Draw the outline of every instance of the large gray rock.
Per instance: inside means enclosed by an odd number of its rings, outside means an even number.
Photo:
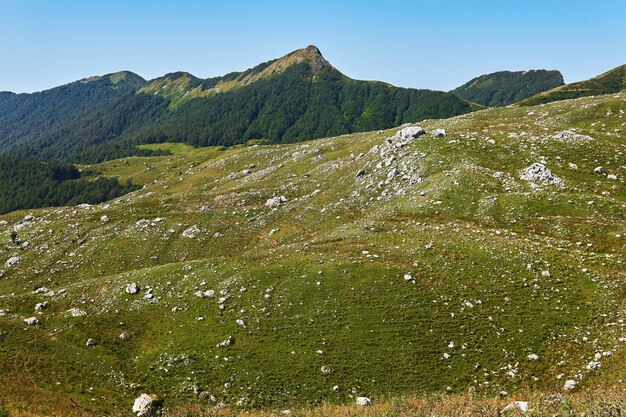
[[[410,126],[404,128],[397,132],[395,136],[390,139],[388,139],[396,148],[400,148],[410,143],[415,139],[425,134],[426,133],[424,129],[418,126]]]
[[[160,402],[158,401],[152,396],[144,393],[135,399],[132,409],[133,413],[138,417],[151,417],[156,416],[160,408]]]
[[[265,204],[265,205],[271,208],[276,208],[281,206],[287,202],[287,199],[283,196],[278,196],[268,199]]]
[[[424,129],[418,126],[410,126],[402,129],[396,133],[395,138],[402,139],[414,139],[426,133]]]
[[[523,180],[530,181],[536,183],[540,183],[544,185],[556,185],[563,186],[564,184],[562,180],[558,177],[553,174],[546,166],[540,163],[535,163],[530,166],[524,169],[519,177]]]

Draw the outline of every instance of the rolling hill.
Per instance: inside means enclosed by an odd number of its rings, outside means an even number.
[[[519,105],[525,106],[529,106],[547,103],[560,100],[615,93],[626,90],[626,65],[622,65],[591,79],[561,86],[552,89],[536,95],[520,102]]]
[[[0,152],[43,159],[61,159],[73,162],[94,162],[130,155],[143,155],[134,145],[144,143],[179,141],[201,146],[238,144],[253,139],[262,139],[274,143],[296,142],[315,138],[391,127],[428,118],[443,118],[470,112],[473,108],[471,104],[449,93],[399,88],[384,83],[353,80],[343,75],[324,59],[316,47],[310,46],[276,60],[264,63],[246,71],[203,80],[182,71],[149,81],[127,71],[82,80],[60,87],[34,94],[0,94]]]
[[[485,106],[494,107],[502,107],[522,100],[542,92],[564,84],[563,77],[559,71],[536,70],[514,72],[508,71],[502,71],[484,75],[475,78],[450,92],[462,98]]]
[[[234,415],[257,409],[265,417],[291,407],[296,415],[462,415],[495,415],[513,399],[529,400],[531,408],[565,416],[592,412],[586,405],[592,396],[599,414],[607,410],[606,398],[622,398],[626,373],[625,176],[622,135],[626,97],[624,92],[532,107],[495,108],[446,119],[429,120],[415,126],[355,133],[294,144],[257,144],[194,148],[180,142],[140,145],[141,152],[166,151],[171,155],[123,158],[81,168],[146,186],[105,204],[17,211],[0,216],[0,411],[6,415],[129,415],[134,399],[144,392],[160,397],[170,416]],[[371,409],[332,408],[354,403],[357,396],[371,397]],[[263,80],[231,91],[243,91]]]

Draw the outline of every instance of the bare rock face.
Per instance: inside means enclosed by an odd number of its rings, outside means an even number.
[[[530,166],[524,169],[519,177],[523,180],[529,181],[546,185],[556,185],[563,186],[564,184],[562,180],[558,177],[553,174],[546,166],[540,163],[535,163]]]
[[[135,399],[132,409],[133,413],[138,417],[152,417],[157,416],[160,410],[161,406],[161,402],[155,399],[155,397],[144,393]]]

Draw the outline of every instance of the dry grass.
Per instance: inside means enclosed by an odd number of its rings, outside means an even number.
[[[615,417],[626,415],[626,395],[616,390],[594,390],[565,395],[533,393],[525,396],[520,394],[514,398],[478,398],[471,395],[451,395],[405,398],[376,403],[369,407],[359,407],[355,405],[325,405],[315,408],[291,410],[290,415],[304,417],[428,417],[440,416],[453,417],[486,416],[556,416],[560,417],[597,416]],[[289,415],[286,411],[246,411],[224,408],[194,406],[192,407],[182,407],[176,410],[168,410],[163,414],[169,417],[267,417]],[[517,410],[501,411],[514,401],[529,401],[529,409],[524,414]]]

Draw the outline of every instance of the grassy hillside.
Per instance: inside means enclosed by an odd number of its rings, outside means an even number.
[[[626,65],[623,65],[589,80],[568,84],[546,91],[519,103],[521,106],[529,106],[547,103],[560,100],[571,99],[590,96],[616,93],[622,91],[626,90]]]
[[[421,124],[430,133],[406,142],[394,136],[399,129],[351,134],[297,144],[194,148],[171,142],[147,147],[166,149],[173,155],[115,160],[87,168],[147,186],[106,204],[15,212],[0,216],[0,341],[0,403],[8,412],[21,415],[65,415],[72,413],[126,415],[141,392],[158,394],[170,411],[189,407],[207,413],[222,402],[234,409],[304,409],[324,404],[354,404],[354,396],[371,396],[376,406],[416,395],[460,395],[471,390],[477,398],[504,395],[506,400],[530,392],[560,392],[568,402],[572,394],[562,391],[566,380],[576,381],[575,391],[621,389],[626,375],[624,342],[626,202],[623,129],[626,95],[622,93],[530,108],[498,108]],[[564,185],[549,185],[520,179],[523,170],[535,163],[543,163]],[[352,408],[320,408],[340,415],[350,415]],[[27,245],[15,246],[11,239],[12,230]],[[447,129],[446,137],[431,136],[434,129]],[[131,282],[140,287],[135,295],[125,291]],[[23,319],[37,317],[39,324],[27,325]],[[607,175],[593,173],[600,163]]]
[[[482,75],[471,80],[465,84],[450,92],[462,98],[485,106],[494,107],[499,107],[508,105],[522,100],[542,92],[564,84],[563,77],[559,71],[535,70],[514,72],[508,71],[501,71],[490,74]]]

